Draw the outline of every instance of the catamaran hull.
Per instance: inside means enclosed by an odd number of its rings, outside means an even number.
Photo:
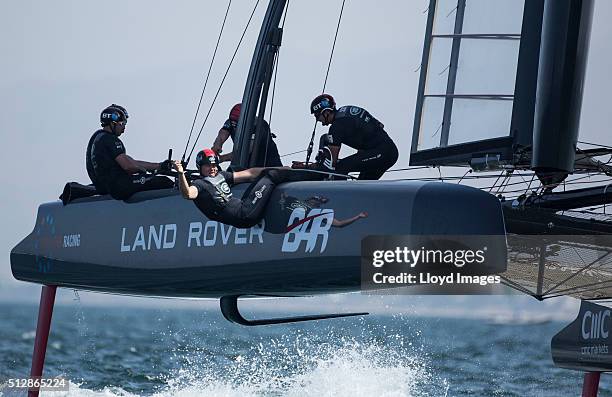
[[[433,182],[379,181],[337,181],[333,182],[300,182],[281,185],[274,192],[262,224],[249,229],[240,229],[207,219],[195,206],[172,190],[139,193],[127,202],[98,197],[77,200],[63,207],[60,201],[39,206],[35,229],[11,251],[11,264],[14,277],[19,280],[43,284],[114,293],[177,297],[217,297],[233,295],[296,296],[356,291],[360,289],[361,240],[368,235],[439,234],[503,235],[505,231],[501,206],[494,196],[470,187]],[[240,195],[247,185],[234,188],[234,194]]]

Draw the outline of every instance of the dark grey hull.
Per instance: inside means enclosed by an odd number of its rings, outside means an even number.
[[[497,235],[505,233],[501,206],[494,196],[470,187],[433,182],[377,181],[337,181],[333,182],[300,182],[281,185],[276,190],[267,209],[264,228],[238,229],[209,220],[191,203],[171,190],[139,193],[127,203],[103,197],[80,199],[64,207],[59,201],[40,205],[34,230],[11,251],[12,272],[16,279],[37,283],[113,293],[177,297],[217,297],[234,295],[298,296],[356,291],[360,288],[361,240],[368,235],[415,234],[464,234]],[[234,194],[240,195],[247,185],[234,188]],[[354,220],[358,214],[368,214]]]

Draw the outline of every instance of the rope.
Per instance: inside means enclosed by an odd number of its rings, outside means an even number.
[[[182,156],[181,161],[185,161],[185,156],[188,148],[199,112],[204,95],[216,55],[225,25],[230,8],[232,0],[229,0],[228,4],[222,24],[216,44],[203,87],[191,128],[187,142]]]
[[[330,55],[328,64],[325,78],[323,86],[322,93],[324,93],[328,79],[336,43],[344,8],[346,0],[343,0],[339,16],[335,34],[333,43]],[[307,150],[306,165],[309,164],[313,149],[314,144],[314,140],[316,133],[317,120],[315,120],[311,137]]]
[[[191,156],[200,137],[211,112],[222,87],[231,67],[246,33],[251,22],[260,0],[257,0],[255,5],[252,11],[235,50],[219,86],[214,97],[204,120],[197,136],[194,142],[189,155],[187,159],[188,164]]]
[[[595,146],[599,147],[612,149],[612,146],[602,145],[604,144],[598,144],[582,141],[578,140],[577,142],[583,144],[592,145],[590,146]]]
[[[330,70],[334,52],[338,34],[340,26],[343,13],[344,6],[346,0],[343,0],[339,16],[337,25],[334,39],[331,51],[329,60],[326,74],[325,79],[323,86],[322,93],[326,92],[325,91],[326,86]]]
[[[302,153],[306,151],[307,150],[301,150],[299,151],[298,151],[286,154],[280,156],[281,158],[296,154]]]

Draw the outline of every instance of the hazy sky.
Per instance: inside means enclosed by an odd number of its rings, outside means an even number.
[[[123,139],[129,154],[138,159],[161,161],[166,157],[168,148],[173,148],[176,158],[182,153],[227,3],[223,1],[193,1],[167,2],[143,0],[92,2],[62,0],[50,2],[24,0],[5,4],[0,15],[0,55],[0,127],[7,169],[0,175],[1,209],[0,250],[3,254],[0,270],[0,300],[33,300],[38,291],[12,279],[9,262],[9,250],[32,229],[38,204],[56,199],[66,181],[88,182],[84,164],[85,147],[92,132],[97,129],[100,110],[111,103],[124,105],[130,113],[130,121]],[[397,166],[407,166],[409,155],[423,37],[428,1],[382,1],[348,0],[346,4],[336,50],[326,91],[334,95],[338,103],[361,105],[382,121],[400,149],[401,155]],[[306,149],[313,123],[308,108],[311,98],[321,91],[341,1],[294,1],[290,4],[281,51],[272,125],[281,154]],[[608,130],[610,103],[612,59],[610,49],[612,2],[599,0],[596,5],[582,116],[581,139],[612,145],[612,138]],[[267,2],[262,0],[197,147],[210,146],[231,105],[240,101],[258,30]],[[235,0],[232,5],[203,106],[205,114],[255,2],[251,0]],[[334,303],[340,298],[322,298]]]

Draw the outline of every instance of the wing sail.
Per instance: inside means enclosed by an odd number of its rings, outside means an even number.
[[[475,158],[490,158],[492,162],[519,162],[514,153],[517,146],[527,147],[532,144],[533,118],[543,7],[543,1],[505,0],[431,0],[425,38],[410,161],[410,165],[471,165]]]

